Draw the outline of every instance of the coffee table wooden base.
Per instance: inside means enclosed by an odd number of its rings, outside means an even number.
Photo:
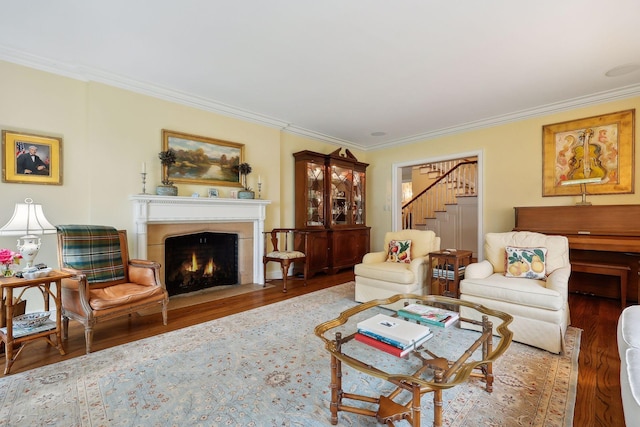
[[[338,425],[338,412],[342,411],[367,416],[376,417],[379,423],[393,426],[395,421],[407,420],[412,427],[421,427],[421,399],[423,394],[433,392],[434,412],[434,427],[442,427],[443,397],[442,389],[423,389],[419,384],[395,383],[398,387],[388,396],[382,395],[378,398],[343,392],[342,387],[342,362],[333,356],[331,361],[332,381],[330,387],[332,391],[332,396],[330,408],[331,412],[331,424]],[[485,390],[491,394],[493,387],[492,363],[488,363],[481,368],[479,373],[473,373],[471,377],[481,377],[485,382]],[[343,404],[343,399],[350,399],[379,405],[377,411],[347,405]],[[412,399],[404,405],[393,400],[403,389],[412,392]],[[443,381],[444,370],[438,370],[435,375],[439,381]],[[415,375],[419,375],[425,369],[434,365],[427,364]]]
[[[338,413],[342,411],[375,418],[380,423],[390,426],[404,419],[413,427],[421,426],[421,400],[424,394],[433,392],[433,426],[441,427],[443,423],[443,391],[465,383],[471,377],[479,378],[485,382],[485,390],[490,393],[493,389],[493,362],[507,350],[513,335],[507,326],[514,320],[509,314],[464,301],[435,295],[420,296],[402,293],[383,300],[373,300],[350,308],[342,312],[335,318],[315,327],[315,334],[323,340],[330,354],[331,382],[330,422],[334,425],[338,424]],[[382,352],[378,349],[357,343],[355,339],[359,321],[365,317],[362,313],[368,310],[403,301],[407,304],[415,301],[431,305],[466,306],[483,314],[481,321],[464,318],[459,321],[480,326],[480,332],[462,329],[453,324],[446,333],[435,333],[430,343],[412,351],[395,363],[378,359]],[[387,381],[396,387],[391,393],[375,397],[344,392],[343,387],[343,364],[363,374]],[[350,400],[369,404],[354,406],[347,404]],[[494,347],[494,333],[500,339]],[[493,320],[497,320],[495,331]]]
[[[421,398],[424,393],[434,392],[434,427],[442,427],[443,396],[442,388],[424,387],[417,383],[409,383],[405,381],[389,381],[398,386],[390,395],[377,398],[342,392],[342,361],[332,354],[331,359],[331,423],[335,426],[338,422],[338,412],[342,411],[376,417],[379,422],[393,427],[395,421],[407,420],[412,427],[421,427]],[[445,383],[471,355],[478,348],[482,347],[482,354],[485,361],[492,350],[492,325],[487,316],[483,316],[483,332],[470,348],[455,362],[449,361],[428,351],[424,350],[431,358],[426,358],[419,354],[414,355],[422,360],[422,366],[412,376],[418,378],[428,369],[434,369],[434,380],[436,384]],[[478,366],[470,376],[482,378],[485,382],[485,388],[490,394],[493,390],[493,378],[492,363],[490,362]],[[345,405],[342,402],[343,398],[373,403],[379,406],[377,411]],[[412,392],[412,399],[404,405],[392,400],[404,390]],[[336,347],[340,349],[342,342],[342,334],[336,333]]]

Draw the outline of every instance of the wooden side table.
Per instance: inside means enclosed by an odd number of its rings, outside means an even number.
[[[464,275],[464,268],[472,262],[472,251],[466,250],[450,250],[442,250],[429,253],[429,263],[428,276],[431,281],[433,287],[435,284],[438,288],[435,294],[456,298],[459,298],[459,284],[460,280]]]
[[[62,344],[62,330],[61,315],[62,311],[61,300],[61,279],[71,277],[71,274],[53,270],[48,276],[30,280],[14,277],[0,278],[0,289],[1,293],[0,304],[0,314],[4,305],[2,301],[4,297],[4,301],[6,317],[4,327],[0,328],[0,338],[5,344],[5,356],[6,360],[4,374],[9,374],[12,365],[25,347],[24,344],[14,353],[14,347],[18,344],[22,344],[38,339],[44,339],[52,346],[57,348],[61,355],[65,354]],[[53,297],[56,309],[55,318],[55,327],[39,329],[35,327],[33,332],[15,331],[13,326],[14,296],[14,290],[21,289],[15,300],[20,300],[27,288],[38,288],[43,296],[45,312],[49,310],[49,297]],[[55,283],[55,293],[51,288],[51,283]],[[56,342],[54,343],[50,337],[55,334]]]

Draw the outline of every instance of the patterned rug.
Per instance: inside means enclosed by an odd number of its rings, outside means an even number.
[[[313,332],[315,326],[353,305],[354,286],[351,282],[242,313],[24,372],[0,378],[0,426],[330,426],[329,355]],[[446,426],[572,426],[576,391],[580,330],[571,327],[567,333],[568,350],[563,357],[514,342],[494,366],[494,393],[487,393],[478,379],[444,392],[444,422]],[[388,388],[387,384],[344,367],[343,385],[347,391],[375,395]],[[341,412],[338,419],[341,426],[378,426],[375,419]],[[423,397],[422,425],[432,425],[432,394]],[[403,420],[398,426],[407,425]]]

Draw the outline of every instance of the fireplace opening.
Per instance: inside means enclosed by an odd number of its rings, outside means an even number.
[[[191,292],[217,286],[228,285],[235,285],[239,283],[238,264],[238,234],[204,232],[201,233],[170,237],[165,240],[165,283],[169,296]]]

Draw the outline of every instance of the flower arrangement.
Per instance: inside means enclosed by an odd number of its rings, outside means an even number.
[[[169,180],[169,170],[170,166],[176,163],[177,159],[175,150],[171,148],[165,151],[161,151],[158,156],[163,166],[162,184],[169,186],[173,184],[173,182]]]
[[[252,190],[247,184],[247,175],[251,173],[252,171],[252,167],[247,163],[242,163],[238,165],[238,170],[242,178],[242,184],[244,188],[245,191],[252,191]]]
[[[2,266],[2,274],[5,276],[13,276],[13,270],[16,269],[17,265],[22,257],[20,253],[15,252],[8,249],[0,249],[0,263]]]

